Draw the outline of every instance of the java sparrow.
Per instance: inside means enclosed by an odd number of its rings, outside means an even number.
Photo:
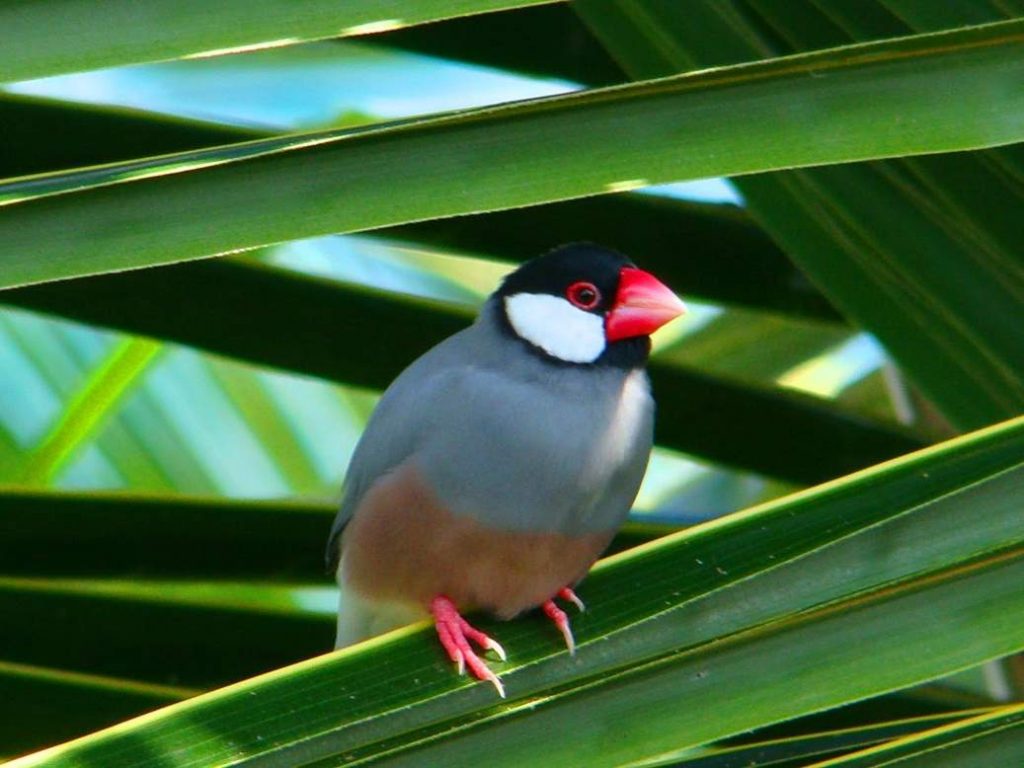
[[[331,530],[326,556],[341,588],[336,648],[431,614],[442,646],[462,674],[467,666],[476,678],[492,682],[504,697],[502,684],[471,645],[506,657],[500,645],[465,621],[459,612],[476,607],[505,620],[539,606],[559,627],[571,652],[575,649],[567,616],[554,602],[555,596],[581,604],[571,588],[582,579],[625,520],[644,476],[652,445],[653,409],[645,367],[650,348],[649,333],[686,311],[683,304],[665,285],[618,253],[592,244],[570,244],[541,255],[512,272],[486,301],[475,323],[438,344],[406,368],[382,395],[351,458],[340,508]]]

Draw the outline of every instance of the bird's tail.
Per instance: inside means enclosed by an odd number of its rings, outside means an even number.
[[[387,603],[369,600],[358,595],[339,577],[339,600],[335,649],[342,648],[394,629],[422,619],[427,615],[423,610],[407,604]]]

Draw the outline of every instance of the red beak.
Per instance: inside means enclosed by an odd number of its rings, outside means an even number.
[[[668,322],[686,312],[686,306],[671,290],[648,272],[632,267],[623,267],[620,271],[619,285],[613,307],[606,319],[606,339],[611,342],[626,338],[649,335]]]

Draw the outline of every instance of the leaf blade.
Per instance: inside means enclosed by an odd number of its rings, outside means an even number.
[[[98,428],[154,361],[162,350],[160,343],[142,339],[126,339],[116,346],[107,358],[95,369],[76,395],[66,404],[63,412],[47,434],[26,458],[21,481],[28,485],[44,485],[53,479],[79,448]]]
[[[552,645],[546,624],[528,618],[504,626],[501,638],[513,661],[504,671],[510,702],[501,705],[485,686],[459,683],[421,627],[411,627],[342,652],[303,662],[11,765],[70,765],[82,760],[127,766],[140,764],[147,740],[178,744],[181,766],[239,764],[269,759],[311,764],[343,754],[353,760],[388,749],[395,760],[478,758],[481,749],[510,764],[545,750],[546,759],[594,759],[599,763],[652,755],[744,729],[751,719],[782,718],[890,689],[1024,646],[1024,633],[1015,614],[1024,598],[1024,541],[1013,493],[991,493],[996,506],[974,505],[992,525],[968,543],[942,519],[963,509],[957,496],[993,491],[990,478],[1019,489],[1024,473],[1019,460],[1024,431],[1022,418],[830,484],[633,550],[604,562],[584,585],[592,610],[576,619],[580,648],[571,665]],[[893,556],[884,572],[862,558],[862,578],[850,586],[845,567],[821,569],[832,553],[860,558],[886,540],[891,522],[898,522],[936,545],[913,564]],[[605,721],[627,723],[651,741],[612,745],[603,739],[553,742],[538,738],[533,729],[572,725],[579,732],[606,728]],[[682,691],[700,690],[702,708],[664,706]],[[799,648],[832,665],[792,662],[794,632],[804,638]],[[772,680],[751,700],[751,675]],[[933,627],[949,615],[961,617],[940,634]],[[933,654],[918,653],[915,644],[929,638]],[[830,598],[817,587],[824,577],[835,591]],[[820,684],[840,668],[839,685]],[[695,557],[709,566],[680,568]],[[705,717],[713,700],[721,717]],[[788,692],[780,709],[777,683]],[[781,587],[803,584],[803,595]],[[378,671],[385,662],[389,671],[383,684]]]
[[[1024,726],[1024,705],[1004,707],[953,723],[899,739],[884,745],[859,751],[847,756],[815,764],[815,768],[867,768],[871,766],[899,766],[903,768],[914,766],[960,766],[964,767],[991,765],[995,759],[1006,766],[1024,758],[1024,741],[1021,737],[1021,730]]]
[[[207,159],[199,170],[161,175],[17,203],[0,208],[0,258],[6,287],[65,277],[159,264],[313,235],[369,229],[417,220],[595,194],[639,184],[912,153],[961,149],[1017,141],[1024,137],[1024,97],[1014,88],[1024,67],[1017,53],[1024,36],[1024,22],[1010,22],[910,38],[532,102],[380,130],[306,137],[259,153],[250,145],[245,159]],[[880,133],[873,126],[895,111],[913,118],[910,130]],[[831,132],[828,142],[807,142],[808,113],[818,115]],[[401,185],[383,183],[379,168],[402,174]],[[948,110],[952,93],[961,99],[959,111]],[[475,179],[470,193],[463,182],[470,171]],[[756,143],[744,126],[758,126]],[[180,172],[184,158],[168,161]],[[827,70],[826,83],[811,73]]]
[[[49,0],[45,2],[14,2],[0,7],[0,24],[9,34],[0,58],[0,83],[71,72],[170,59],[199,54],[209,55],[229,49],[256,48],[373,32],[469,14],[544,3],[551,0],[423,0],[417,2],[358,0],[339,4],[325,0],[257,0],[226,0],[213,7],[199,0],[159,0],[140,5],[129,0],[113,0],[98,6],[85,0]]]

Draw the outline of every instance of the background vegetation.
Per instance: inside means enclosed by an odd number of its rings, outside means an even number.
[[[15,766],[434,765],[741,766],[1012,765],[1024,759],[1024,531],[1024,227],[1024,4],[1018,0],[580,0],[564,4],[507,0],[218,0],[6,0],[0,17],[0,481],[0,756]],[[536,616],[500,626],[508,700],[456,676],[422,625],[331,655],[333,596],[319,558],[348,455],[379,390],[413,357],[472,318],[473,308],[513,263],[574,238],[617,246],[670,283],[696,308],[686,324],[659,337],[651,372],[659,403],[658,450],[631,523],[580,591],[591,609],[574,620],[580,651],[570,660]]]

